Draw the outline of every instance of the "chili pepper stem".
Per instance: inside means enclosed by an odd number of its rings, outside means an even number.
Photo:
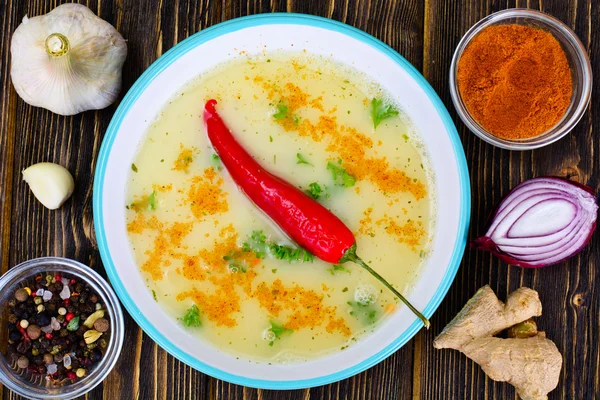
[[[347,250],[343,257],[340,261],[340,263],[344,263],[349,261],[354,263],[360,266],[368,272],[390,290],[422,321],[426,329],[429,329],[430,323],[428,319],[419,311],[399,292],[384,278],[380,275],[361,259],[356,253],[356,247],[355,243],[352,247]]]

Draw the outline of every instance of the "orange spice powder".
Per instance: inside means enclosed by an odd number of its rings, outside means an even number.
[[[408,176],[405,172],[391,166],[388,160],[384,157],[372,157],[367,154],[367,150],[372,149],[374,144],[371,138],[353,128],[340,125],[334,115],[336,109],[329,110],[327,114],[319,116],[316,124],[307,119],[300,119],[294,118],[297,111],[303,108],[309,108],[323,112],[322,96],[313,99],[297,85],[291,83],[275,84],[259,76],[255,76],[253,82],[262,86],[268,98],[275,102],[282,101],[289,110],[287,117],[275,120],[287,132],[293,131],[304,137],[309,137],[316,142],[327,141],[328,145],[326,151],[336,153],[343,161],[343,166],[347,172],[358,180],[369,180],[384,192],[389,193],[409,192],[419,201],[427,195],[425,184]],[[281,82],[284,78],[278,77],[274,81]]]
[[[482,127],[496,136],[507,139],[522,139],[538,136],[551,128],[560,121],[570,104],[572,93],[572,77],[566,54],[555,37],[547,31],[526,26],[514,25],[500,25],[487,27],[473,39],[459,59],[457,77],[460,95],[469,112]]]
[[[226,212],[229,210],[227,199],[227,193],[222,190],[223,178],[219,176],[214,168],[210,167],[204,170],[202,175],[195,176],[191,180],[191,185],[187,194],[187,201],[193,214],[197,219],[201,220],[206,216]]]
[[[181,171],[188,172],[189,166],[193,160],[193,149],[185,148],[181,145],[181,149],[180,153],[177,158],[174,162],[174,167],[171,169],[177,171]]]

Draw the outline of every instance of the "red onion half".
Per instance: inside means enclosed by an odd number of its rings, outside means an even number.
[[[593,190],[589,187],[562,178],[552,177],[539,177],[524,182],[517,186],[501,201],[493,215],[486,235],[471,242],[471,248],[489,251],[505,262],[522,267],[535,268],[556,264],[578,253],[589,241],[595,229],[598,210],[598,205]]]

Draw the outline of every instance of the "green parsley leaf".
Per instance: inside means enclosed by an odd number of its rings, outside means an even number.
[[[371,115],[373,122],[375,130],[381,122],[385,119],[398,115],[400,113],[390,104],[383,104],[383,100],[375,98],[373,98],[371,102]]]
[[[157,207],[156,192],[154,189],[153,191],[149,197],[148,200],[148,204],[150,209],[152,210],[156,210]]]
[[[345,169],[341,165],[342,160],[339,160],[337,164],[333,162],[328,162],[327,167],[328,170],[331,171],[334,182],[336,186],[340,186],[348,188],[355,185],[356,179],[351,175],[347,173]]]
[[[137,173],[138,171],[138,170],[137,166],[133,163],[131,165],[131,170],[132,168],[133,172]]]
[[[317,200],[322,196],[329,197],[329,195],[325,193],[325,189],[321,187],[321,185],[316,182],[309,183],[309,187],[305,192],[315,200]]]
[[[182,319],[183,322],[186,327],[199,327],[203,324],[201,324],[200,315],[200,311],[198,307],[194,304],[188,309],[186,313]]]
[[[247,252],[254,252],[257,258],[264,259],[267,247],[266,238],[262,230],[256,230],[252,232],[249,241],[245,241],[242,245],[242,251]]]
[[[270,320],[271,327],[270,329],[274,334],[277,339],[280,339],[282,335],[293,332],[293,330],[285,328],[284,326],[272,320]]]
[[[371,325],[376,321],[378,314],[376,306],[373,304],[367,305],[357,302],[352,301],[348,301],[347,304],[351,306],[352,310],[348,313],[355,317],[365,325]]]
[[[289,112],[289,108],[284,103],[280,101],[277,105],[277,113],[273,114],[274,119],[283,119],[287,117]]]
[[[222,166],[220,158],[217,154],[213,153],[211,156],[213,167],[220,171],[221,169],[222,171]]]
[[[327,270],[332,274],[330,275],[334,275],[339,272],[344,272],[350,274],[350,271],[346,269],[343,265],[337,264],[335,264],[330,268]]]
[[[242,252],[254,252],[257,258],[264,259],[268,250],[274,258],[281,260],[286,260],[291,263],[292,261],[309,262],[314,262],[314,256],[302,248],[276,244],[268,241],[262,230],[255,231],[252,232],[252,233],[250,238],[242,244]]]
[[[306,164],[312,166],[314,165],[312,164],[305,159],[300,153],[298,153],[296,154],[297,160],[297,164]]]
[[[290,264],[292,261],[307,262],[314,262],[314,255],[313,255],[304,249],[299,247],[293,247],[284,245],[280,245],[275,243],[269,243],[269,247],[270,251],[274,258],[281,260],[287,260]]]

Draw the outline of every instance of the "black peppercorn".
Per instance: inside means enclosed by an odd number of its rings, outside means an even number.
[[[36,319],[37,321],[37,325],[41,326],[39,327],[44,327],[50,324],[51,320],[49,316],[45,312],[41,312],[43,313],[38,314]]]
[[[24,354],[32,347],[31,341],[27,340],[21,340],[17,347],[17,352]]]
[[[22,337],[21,333],[17,330],[11,330],[9,333],[9,340],[14,341],[19,341]]]
[[[92,362],[96,362],[100,360],[102,357],[102,353],[99,349],[95,348],[90,354],[90,359]]]

